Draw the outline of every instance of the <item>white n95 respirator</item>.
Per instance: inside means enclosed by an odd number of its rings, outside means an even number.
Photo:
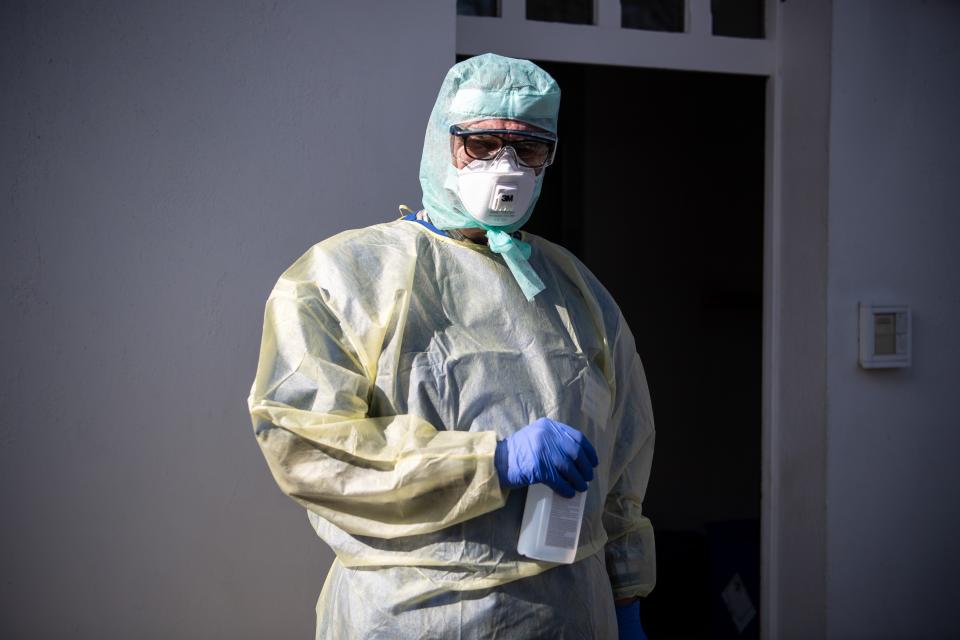
[[[529,207],[535,191],[537,177],[534,169],[520,165],[513,149],[508,146],[494,160],[474,160],[458,171],[458,194],[462,203],[470,215],[478,221],[492,227],[508,226],[523,218]]]

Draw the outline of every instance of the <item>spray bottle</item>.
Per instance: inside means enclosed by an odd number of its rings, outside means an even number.
[[[522,522],[518,548],[519,554],[535,559],[564,564],[569,564],[574,561],[578,544],[586,497],[586,492],[577,492],[573,498],[564,498],[544,484],[529,485]]]

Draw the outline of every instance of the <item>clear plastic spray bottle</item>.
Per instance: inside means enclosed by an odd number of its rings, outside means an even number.
[[[565,564],[573,563],[577,550],[586,497],[586,492],[577,492],[573,498],[564,498],[544,484],[529,485],[517,550],[522,555],[535,559]]]

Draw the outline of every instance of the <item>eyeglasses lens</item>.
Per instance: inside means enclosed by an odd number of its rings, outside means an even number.
[[[551,145],[545,142],[534,140],[505,140],[499,136],[490,134],[473,134],[464,137],[464,148],[470,157],[480,160],[489,160],[495,158],[505,145],[510,146],[514,149],[521,164],[537,168],[543,166],[549,157]]]

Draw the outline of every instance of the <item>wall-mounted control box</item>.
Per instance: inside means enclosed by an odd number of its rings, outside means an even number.
[[[912,321],[909,305],[879,305],[860,302],[859,307],[859,364],[864,369],[909,367],[911,363],[911,329]]]

